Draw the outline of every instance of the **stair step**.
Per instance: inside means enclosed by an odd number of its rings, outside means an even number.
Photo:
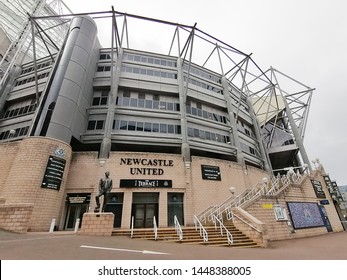
[[[186,244],[200,244],[210,246],[225,246],[232,247],[253,248],[260,247],[257,243],[252,241],[244,234],[234,226],[231,222],[227,222],[226,227],[232,235],[234,243],[230,245],[228,244],[227,237],[223,230],[223,236],[221,236],[219,227],[216,229],[214,225],[205,226],[205,229],[208,234],[208,241],[204,242],[202,237],[200,237],[200,232],[194,227],[182,227],[183,235],[183,239],[179,241],[179,238],[175,229],[171,227],[169,228],[158,228],[157,235],[157,241],[166,242],[172,242]],[[133,229],[133,238],[140,239],[155,240],[154,236],[154,232],[153,228],[149,228],[145,229]],[[131,236],[131,229],[115,229],[112,234],[114,236]]]

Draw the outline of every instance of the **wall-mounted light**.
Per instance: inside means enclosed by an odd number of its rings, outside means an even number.
[[[99,159],[99,163],[101,167],[104,166],[104,165],[106,161],[105,159],[101,158]]]

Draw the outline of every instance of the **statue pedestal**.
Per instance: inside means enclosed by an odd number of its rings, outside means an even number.
[[[101,213],[84,213],[83,216],[81,228],[79,232],[80,235],[93,235],[110,236],[112,235],[114,220],[114,214],[110,212],[105,212]]]

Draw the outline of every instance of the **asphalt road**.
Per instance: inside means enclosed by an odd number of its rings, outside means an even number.
[[[134,239],[124,236],[105,237],[99,236],[85,236],[74,234],[70,232],[38,233],[16,234],[3,231],[0,231],[0,259],[3,260],[159,260],[263,260],[347,260],[347,232],[333,233],[313,237],[271,242],[269,248],[247,248],[213,247],[201,245],[188,245],[169,242]]]

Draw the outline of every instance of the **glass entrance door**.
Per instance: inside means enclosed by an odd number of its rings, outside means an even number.
[[[149,228],[153,227],[153,219],[155,216],[157,221],[158,219],[158,204],[133,204],[134,228]]]
[[[168,226],[174,226],[174,217],[176,216],[178,221],[182,227],[183,224],[184,226],[184,222],[183,203],[183,193],[168,193]]]
[[[133,193],[132,215],[134,218],[134,228],[149,228],[153,227],[153,218],[155,217],[158,223],[159,194],[160,193]]]
[[[71,204],[68,206],[66,220],[65,225],[65,229],[74,229],[76,222],[77,219],[80,219],[80,222],[79,227],[81,227],[83,214],[86,212],[87,212],[89,204]]]

